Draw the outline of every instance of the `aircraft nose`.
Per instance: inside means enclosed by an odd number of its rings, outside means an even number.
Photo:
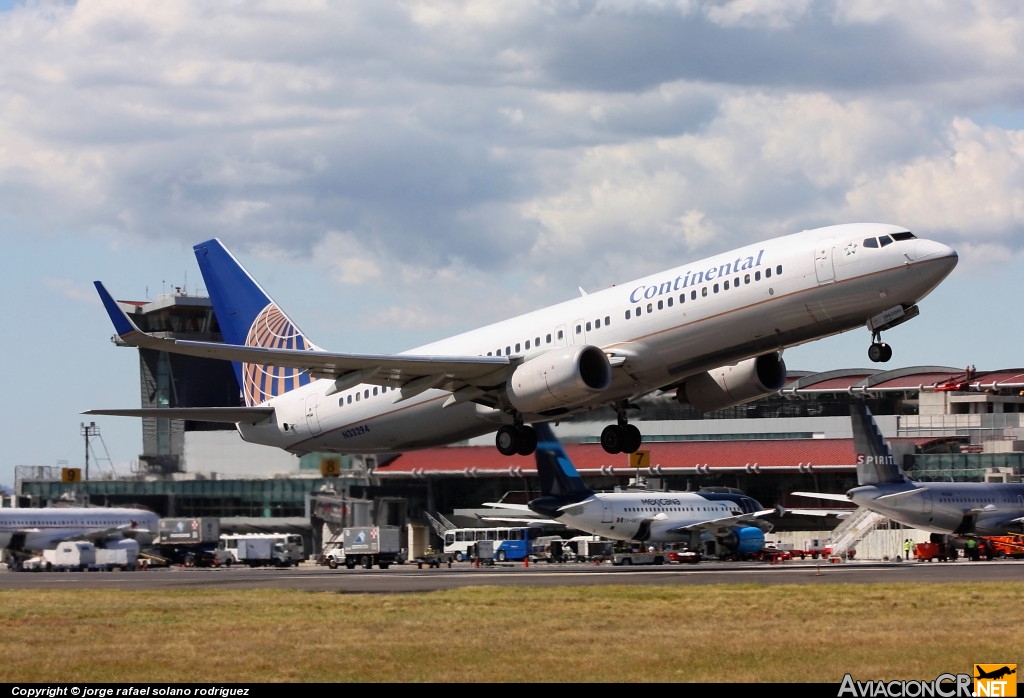
[[[958,262],[958,254],[953,248],[945,244],[931,240],[923,239],[919,239],[914,249],[914,255],[915,261],[943,261],[947,272],[952,270]]]

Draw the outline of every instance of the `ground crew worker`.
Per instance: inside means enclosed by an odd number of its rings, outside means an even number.
[[[911,558],[912,543],[910,539],[906,538],[903,545],[905,554],[904,560],[910,560]]]

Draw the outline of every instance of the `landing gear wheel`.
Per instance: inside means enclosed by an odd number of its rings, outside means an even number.
[[[517,447],[516,431],[514,426],[505,425],[499,428],[496,437],[496,445],[497,449],[502,455],[507,456],[515,455],[517,452]]]
[[[623,429],[617,425],[609,425],[602,431],[601,438],[601,444],[603,449],[610,454],[614,454],[623,452],[622,445],[624,438]]]
[[[626,453],[634,453],[639,450],[642,442],[642,436],[639,429],[634,425],[628,424],[622,427],[623,434],[622,451]]]
[[[537,437],[536,432],[531,426],[523,425],[516,429],[517,444],[516,453],[522,456],[529,456],[535,452],[537,445]]]
[[[640,448],[642,440],[641,433],[635,425],[627,424],[608,425],[601,433],[601,445],[608,454],[625,453],[634,453]]]
[[[868,353],[869,359],[873,362],[888,362],[892,357],[892,349],[888,344],[875,342],[870,345]]]
[[[536,450],[537,442],[537,436],[535,430],[529,425],[506,425],[499,428],[496,437],[496,447],[501,454],[507,456],[516,455],[527,456],[532,454]]]

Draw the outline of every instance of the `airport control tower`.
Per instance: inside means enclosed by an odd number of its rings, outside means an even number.
[[[141,407],[191,407],[236,406],[241,404],[239,387],[231,365],[227,362],[181,355],[147,349],[139,349]],[[152,301],[117,301],[141,329],[159,336],[204,341],[223,341],[209,298],[188,294],[180,287]],[[145,475],[165,476],[184,471],[184,433],[191,431],[234,430],[234,425],[180,420],[145,418],[143,422],[143,453],[139,454],[140,468]],[[120,346],[125,346],[116,335],[112,340]]]

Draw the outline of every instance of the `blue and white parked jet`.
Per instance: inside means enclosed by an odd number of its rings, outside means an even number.
[[[773,526],[762,518],[777,513],[776,509],[765,509],[754,499],[733,489],[708,489],[692,492],[629,491],[623,492],[594,492],[586,485],[548,424],[543,422],[535,427],[538,434],[536,460],[541,495],[525,505],[485,503],[496,508],[496,521],[502,510],[510,514],[532,515],[541,519],[516,518],[525,523],[554,524],[615,540],[648,543],[682,543],[692,550],[700,549],[707,541],[715,541],[725,553],[741,557],[761,551],[764,547],[765,535]]]
[[[641,432],[626,419],[630,401],[656,391],[669,392],[703,412],[743,403],[778,391],[787,379],[782,349],[867,325],[871,334],[870,359],[888,362],[893,352],[880,333],[918,315],[918,303],[952,271],[958,260],[955,250],[894,225],[865,223],[833,226],[772,239],[625,283],[395,355],[342,354],[323,351],[309,340],[217,239],[194,247],[226,343],[188,341],[142,333],[99,281],[95,283],[120,338],[130,346],[233,361],[245,406],[217,408],[96,409],[86,414],[168,418],[235,423],[242,439],[295,452],[382,453],[444,445],[496,431],[496,446],[505,455],[533,453],[538,439],[532,425],[611,405],[618,420],[604,429],[600,442],[608,453],[636,452],[641,444]]]
[[[963,535],[998,536],[1024,533],[1024,484],[1016,483],[949,482],[916,482],[905,475],[891,449],[884,439],[868,407],[860,402],[850,406],[857,465],[858,486],[843,494],[793,492],[794,495],[838,501],[847,501],[909,527],[936,533]]]

